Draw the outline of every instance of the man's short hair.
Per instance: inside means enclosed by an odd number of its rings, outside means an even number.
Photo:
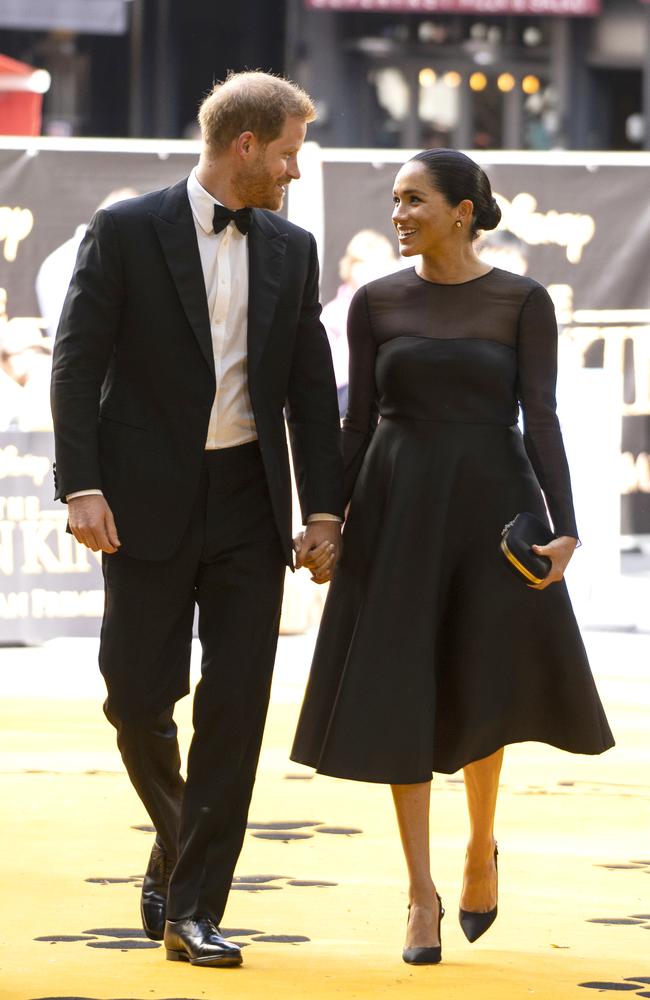
[[[216,84],[211,92],[201,104],[198,115],[203,141],[213,151],[222,153],[242,132],[251,131],[262,144],[270,143],[281,134],[287,118],[297,118],[308,124],[316,118],[316,112],[313,102],[304,90],[292,82],[281,77],[257,71],[247,71],[238,73],[229,73],[225,81]]]

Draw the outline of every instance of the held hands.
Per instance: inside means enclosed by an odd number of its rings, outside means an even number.
[[[112,512],[104,497],[99,495],[87,495],[74,498],[68,501],[68,518],[71,531],[77,541],[94,551],[102,551],[108,554],[114,554],[121,545],[117,532]]]
[[[296,554],[296,569],[304,566],[312,573],[311,580],[319,584],[327,583],[331,578],[340,554],[341,544],[341,525],[334,521],[316,521],[307,525],[306,529],[294,539],[294,547]]]
[[[539,584],[530,584],[532,589],[542,590],[551,584],[562,580],[567,566],[577,545],[577,539],[569,536],[560,536],[546,545],[533,545],[532,548],[535,553],[549,558],[552,564],[548,576]]]

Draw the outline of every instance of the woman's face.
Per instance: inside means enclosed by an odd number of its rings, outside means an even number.
[[[432,186],[428,170],[420,161],[406,163],[397,174],[393,191],[393,206],[392,220],[397,233],[401,255],[405,257],[431,252],[450,239],[457,239],[464,232],[454,224],[460,218],[465,227],[466,210],[464,206],[472,203],[462,201],[459,206],[450,206],[444,196]]]

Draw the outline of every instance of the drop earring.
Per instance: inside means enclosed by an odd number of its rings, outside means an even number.
[[[461,229],[462,227],[462,221],[460,220],[456,220],[455,224],[456,228]]]

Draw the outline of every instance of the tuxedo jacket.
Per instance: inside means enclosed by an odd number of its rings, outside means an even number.
[[[64,305],[54,348],[52,394],[56,454],[55,483],[57,499],[83,489],[101,488],[114,514],[123,552],[140,559],[164,560],[177,549],[187,526],[199,485],[209,420],[216,388],[210,320],[194,222],[186,190],[186,181],[96,212],[80,247],[76,267]],[[320,321],[317,253],[312,235],[273,213],[255,208],[249,236],[248,384],[272,506],[288,564],[292,565],[290,472],[285,429],[286,412],[303,520],[316,511],[342,515],[342,483],[337,396],[327,337]]]

